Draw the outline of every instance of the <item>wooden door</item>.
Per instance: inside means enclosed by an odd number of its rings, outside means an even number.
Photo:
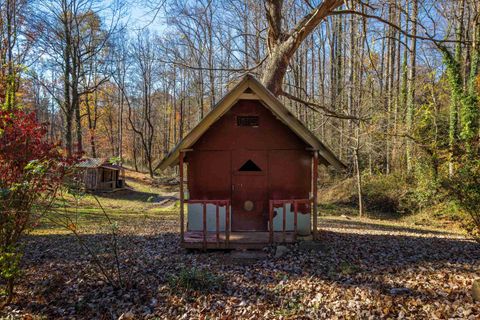
[[[266,231],[268,224],[268,209],[267,174],[267,157],[265,151],[235,151],[232,155],[232,231]]]

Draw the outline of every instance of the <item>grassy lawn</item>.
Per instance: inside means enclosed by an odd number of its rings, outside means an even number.
[[[108,217],[120,227],[134,223],[139,223],[167,219],[176,219],[179,211],[179,202],[176,198],[176,191],[174,187],[162,186],[155,186],[151,179],[143,174],[127,171],[126,177],[128,189],[109,193],[86,194],[75,196],[63,192],[56,203],[56,209],[42,217],[39,226],[33,231],[33,235],[62,234],[71,233],[64,226],[74,222],[76,228],[83,233],[99,233],[109,227]]]
[[[360,218],[358,216],[358,209],[351,206],[334,204],[319,204],[319,206],[320,224],[322,218],[325,219],[342,216],[359,220],[374,224],[396,226],[403,227],[401,226],[422,230],[434,230],[438,231],[447,230],[452,233],[463,235],[467,235],[466,234],[459,221],[458,217],[454,217],[453,220],[451,215],[434,215],[431,211],[427,210],[414,214],[399,214],[367,211],[364,217]]]
[[[157,221],[178,219],[179,211],[178,191],[176,186],[170,186],[160,185],[144,174],[126,170],[128,189],[111,193],[85,194],[76,198],[69,194],[63,194],[57,205],[61,209],[42,218],[40,225],[33,231],[33,235],[62,234],[67,234],[71,232],[64,227],[70,219],[80,232],[92,234],[105,232],[110,226],[106,215],[121,227],[133,224],[152,223]],[[412,215],[405,215],[367,211],[366,216],[359,219],[357,209],[351,206],[325,203],[320,203],[319,208],[319,228],[322,228],[323,222],[338,218],[353,219],[374,225],[383,226],[409,227],[413,229],[439,231],[448,229],[453,234],[465,235],[458,223],[444,217],[436,217],[427,211]],[[98,201],[106,212],[99,206]],[[58,216],[59,211],[64,214]],[[57,223],[52,222],[53,218]]]

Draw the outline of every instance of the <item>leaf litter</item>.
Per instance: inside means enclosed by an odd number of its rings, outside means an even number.
[[[25,275],[17,287],[16,301],[2,312],[14,318],[121,319],[354,319],[448,319],[480,319],[480,302],[473,301],[470,292],[473,281],[480,277],[480,245],[457,234],[392,225],[380,225],[357,219],[330,218],[321,220],[320,245],[316,246],[297,244],[287,246],[289,252],[275,259],[275,248],[267,247],[254,259],[255,254],[247,254],[248,260],[242,261],[242,255],[234,259],[232,251],[191,252],[179,247],[178,221],[171,219],[154,220],[128,223],[120,226],[119,238],[121,271],[125,279],[125,286],[116,287],[106,282],[73,237],[66,235],[44,235],[30,236],[25,243],[26,253],[23,260]],[[109,235],[99,231],[82,236],[90,245],[98,249],[105,262],[114,260],[108,247]],[[217,284],[203,288],[186,289],[180,281],[191,281],[187,278],[178,277],[183,271],[192,269],[201,271],[202,278]]]

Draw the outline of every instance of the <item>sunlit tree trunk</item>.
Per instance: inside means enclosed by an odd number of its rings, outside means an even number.
[[[267,43],[268,51],[268,57],[265,63],[262,79],[262,83],[274,94],[278,96],[283,92],[283,82],[287,70],[288,64],[296,51],[305,39],[321,22],[325,18],[335,9],[341,6],[345,2],[337,0],[327,0],[323,1],[308,14],[300,20],[290,33],[285,31],[282,22],[282,16],[283,0],[267,0],[265,4],[267,19],[269,25]]]
[[[417,31],[418,2],[418,0],[412,0],[412,8],[411,19],[412,25],[410,45],[410,59],[408,75],[407,80],[407,98],[406,96],[407,111],[406,122],[407,132],[410,136],[413,126],[415,107],[415,81],[416,69],[417,41],[416,37]],[[407,163],[407,172],[411,174],[412,168],[412,144],[410,139],[407,139],[406,157]]]

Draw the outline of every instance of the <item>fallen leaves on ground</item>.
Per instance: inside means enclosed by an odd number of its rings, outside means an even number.
[[[137,222],[121,226],[120,247],[120,264],[125,283],[124,288],[115,288],[103,279],[73,237],[65,235],[32,236],[26,241],[25,276],[18,285],[16,302],[5,310],[12,316],[85,319],[213,319],[354,319],[394,319],[444,319],[448,318],[475,319],[480,318],[480,303],[472,300],[470,291],[473,280],[480,277],[480,245],[451,233],[410,228],[396,225],[380,225],[357,219],[330,218],[321,220],[321,238],[317,246],[297,244],[288,246],[289,252],[280,258],[274,258],[274,248],[267,248],[255,258],[244,263],[230,252],[189,252],[179,247],[178,222],[166,219]],[[167,279],[186,268],[207,270],[223,282],[212,290],[187,291],[172,287]],[[104,261],[113,261],[109,250],[101,251],[110,243],[108,234],[84,235],[84,240],[97,249]]]

